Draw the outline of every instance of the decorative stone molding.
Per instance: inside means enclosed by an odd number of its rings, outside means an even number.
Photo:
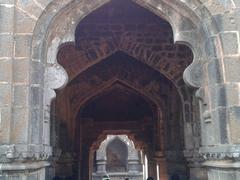
[[[48,160],[49,158],[52,154],[52,150],[50,146],[38,145],[4,145],[0,146],[0,158],[1,162],[6,162],[4,163],[16,161],[14,162],[21,161],[39,161]]]
[[[205,160],[229,160],[240,161],[240,146],[238,145],[219,145],[221,146],[209,147],[204,147],[200,148],[200,156]]]
[[[188,166],[191,167],[199,167],[203,166],[200,164],[203,162],[203,158],[200,156],[199,151],[198,149],[192,149],[190,150],[184,150],[184,152],[183,150],[184,156],[186,159],[188,163]]]

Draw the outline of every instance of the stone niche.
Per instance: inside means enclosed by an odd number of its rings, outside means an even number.
[[[92,179],[95,180],[101,180],[103,176],[109,176],[111,180],[114,179],[119,180],[123,180],[127,178],[134,180],[138,180],[143,179],[142,157],[140,155],[140,151],[136,150],[133,143],[126,135],[108,135],[106,139],[102,142],[99,148],[96,152],[95,158],[93,163],[95,168],[92,174]]]

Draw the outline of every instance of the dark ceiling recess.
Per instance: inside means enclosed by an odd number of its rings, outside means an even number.
[[[78,44],[85,35],[89,35],[89,33],[96,37],[99,36],[98,35],[102,37],[107,36],[111,36],[111,30],[118,29],[121,31],[121,27],[117,26],[120,24],[125,25],[126,31],[130,30],[144,30],[145,28],[144,24],[148,23],[155,24],[159,25],[162,29],[166,29],[168,31],[172,33],[172,29],[170,24],[144,8],[138,5],[130,0],[113,0],[90,14],[80,22],[76,29],[75,34],[76,44]],[[102,24],[99,28],[96,24]],[[133,23],[137,25],[136,27],[132,26]],[[101,33],[102,30],[105,33]]]
[[[88,118],[92,118],[97,121],[127,121],[138,120],[144,117],[153,117],[152,112],[151,105],[140,95],[127,90],[121,85],[119,85],[119,82],[116,82],[109,91],[103,93],[92,100],[85,105],[81,112],[81,117]]]

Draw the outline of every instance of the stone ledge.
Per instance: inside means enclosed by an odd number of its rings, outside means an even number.
[[[52,149],[50,146],[42,145],[37,145],[31,144],[27,145],[21,144],[16,144],[11,145],[1,145],[0,148],[0,162],[3,163],[15,162],[24,161],[40,161],[49,159],[49,158],[52,154]]]
[[[227,159],[236,160],[240,160],[240,145],[218,145],[220,146],[205,147],[201,147],[199,151],[200,155],[202,156],[204,160],[220,160]]]
[[[41,162],[36,162],[20,163],[12,163],[0,164],[0,171],[13,171],[30,170],[34,170],[38,169],[43,168],[50,165],[50,163],[46,161],[39,161]]]
[[[240,162],[236,162],[229,160],[221,160],[219,161],[207,161],[202,164],[204,166],[218,168],[240,168]]]

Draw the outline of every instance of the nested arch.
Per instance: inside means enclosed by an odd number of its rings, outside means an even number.
[[[50,101],[55,95],[54,89],[57,89],[64,86],[68,82],[68,77],[64,69],[57,62],[57,52],[60,45],[66,42],[75,42],[74,36],[77,24],[85,17],[96,9],[109,2],[109,0],[93,1],[90,3],[86,1],[60,1],[55,0],[48,5],[43,13],[39,18],[33,33],[33,37],[31,49],[31,72],[32,76],[31,80],[31,84],[44,84],[44,89],[42,93],[44,97],[43,102],[39,102],[38,106],[43,106],[44,110],[44,115],[39,115],[39,117],[44,117],[46,124],[48,124],[49,116]],[[207,59],[205,54],[209,53],[201,46],[205,43],[206,39],[200,37],[201,33],[208,37],[210,31],[216,27],[214,23],[208,24],[207,29],[201,28],[203,18],[201,15],[201,11],[208,12],[208,10],[197,0],[190,2],[192,3],[177,0],[171,1],[163,0],[158,2],[154,1],[136,0],[132,1],[161,17],[165,18],[172,26],[174,34],[174,41],[188,45],[193,50],[194,56],[194,62],[185,70],[184,77],[185,81],[190,85],[194,87],[200,87],[202,82],[202,78],[208,79],[206,77],[202,77],[202,59]],[[219,44],[210,43],[211,49],[219,48]],[[191,25],[186,29],[184,25],[187,21]],[[202,10],[196,11],[196,7],[201,7]],[[211,13],[205,15],[211,19]],[[49,144],[49,140],[45,139],[45,144]],[[46,128],[46,135],[49,130],[49,128]]]
[[[146,145],[141,138],[140,138],[135,134],[129,130],[104,130],[99,134],[95,140],[91,145],[91,151],[95,151],[104,147],[105,147],[107,136],[111,135],[116,136],[120,135],[123,139],[127,139],[126,141],[131,148],[132,149],[136,149],[140,151],[141,150],[145,150],[147,149]],[[101,157],[103,157],[102,155]],[[125,136],[122,136],[123,135]]]
[[[84,1],[66,1],[59,3],[53,1],[46,9],[46,10],[39,19],[34,32],[35,35],[33,40],[32,47],[32,60],[44,63],[48,62],[50,66],[56,64],[54,69],[60,71],[61,68],[57,65],[56,58],[58,48],[62,43],[71,41],[74,42],[74,35],[75,29],[79,21],[99,7],[109,2],[108,0],[104,0],[100,1],[94,1],[89,4]],[[193,24],[197,24],[201,22],[198,16],[199,16],[198,12],[194,11],[194,8],[198,7],[202,4],[197,1],[190,3],[175,0],[177,1],[161,1],[157,2],[151,1],[133,1],[140,5],[141,5],[152,12],[162,16],[170,22],[173,28],[175,40],[181,43],[185,42],[187,44],[191,46],[194,52],[198,51],[198,47],[195,43],[192,38],[193,34],[197,36],[198,33],[196,29],[193,29],[189,31],[182,31],[183,26],[177,24],[182,22],[183,20],[189,18],[189,20],[185,20]],[[60,87],[65,83],[62,81],[57,85],[52,85],[55,83],[52,81],[48,86],[53,89]],[[57,21],[63,21],[61,20],[66,19],[66,23],[60,23]],[[65,73],[65,80],[66,82],[67,78]],[[188,82],[193,85],[193,82]],[[68,17],[67,19],[64,17]]]
[[[63,86],[67,81],[67,75],[63,68],[58,64],[56,59],[59,46],[66,42],[75,42],[74,36],[77,24],[87,15],[103,5],[109,2],[108,0],[103,0],[101,1],[94,1],[90,3],[86,1],[64,1],[60,3],[56,1],[54,1],[49,5],[44,13],[40,18],[36,26],[34,33],[34,38],[32,42],[32,71],[34,75],[40,76],[40,83],[44,84],[44,103],[39,102],[39,106],[44,106],[44,116],[39,115],[39,117],[44,117],[44,123],[49,123],[49,113],[50,101],[55,95],[54,89],[57,89]],[[200,14],[203,10],[195,11],[197,6],[198,7],[202,5],[199,1],[193,1],[189,6],[186,2],[176,0],[172,1],[163,0],[158,2],[152,1],[146,1],[140,0],[136,2],[158,15],[167,19],[171,24],[173,29],[175,42],[183,43],[192,48],[194,55],[194,62],[185,70],[184,77],[186,82],[193,87],[200,87],[204,81],[208,80],[208,76],[202,77],[202,60],[207,60],[207,50],[203,47],[205,43],[206,39],[209,35],[206,29],[202,28],[202,19]],[[210,43],[211,48],[214,49],[222,45]],[[186,30],[186,26],[181,26],[187,22],[191,24]],[[206,26],[210,29],[213,29],[212,24]],[[32,78],[30,83],[35,84],[34,78]],[[206,38],[200,38],[201,35],[206,36]],[[48,134],[48,128],[46,128],[46,134]],[[49,144],[48,140],[43,144]],[[211,17],[208,13],[207,17]]]
[[[107,82],[108,83],[103,84],[102,88],[99,89],[91,94],[90,94],[81,101],[77,101],[78,103],[71,109],[75,109],[73,113],[75,118],[76,118],[78,114],[86,105],[87,104],[92,101],[96,98],[100,96],[99,95],[108,93],[109,92],[115,88],[120,88],[125,91],[141,96],[146,102],[148,102],[153,109],[157,109],[158,106],[161,110],[163,108],[164,110],[164,101],[163,99],[159,101],[154,100],[154,99],[146,94],[136,87],[135,87],[127,82],[123,81],[124,80],[116,79],[114,78]]]

